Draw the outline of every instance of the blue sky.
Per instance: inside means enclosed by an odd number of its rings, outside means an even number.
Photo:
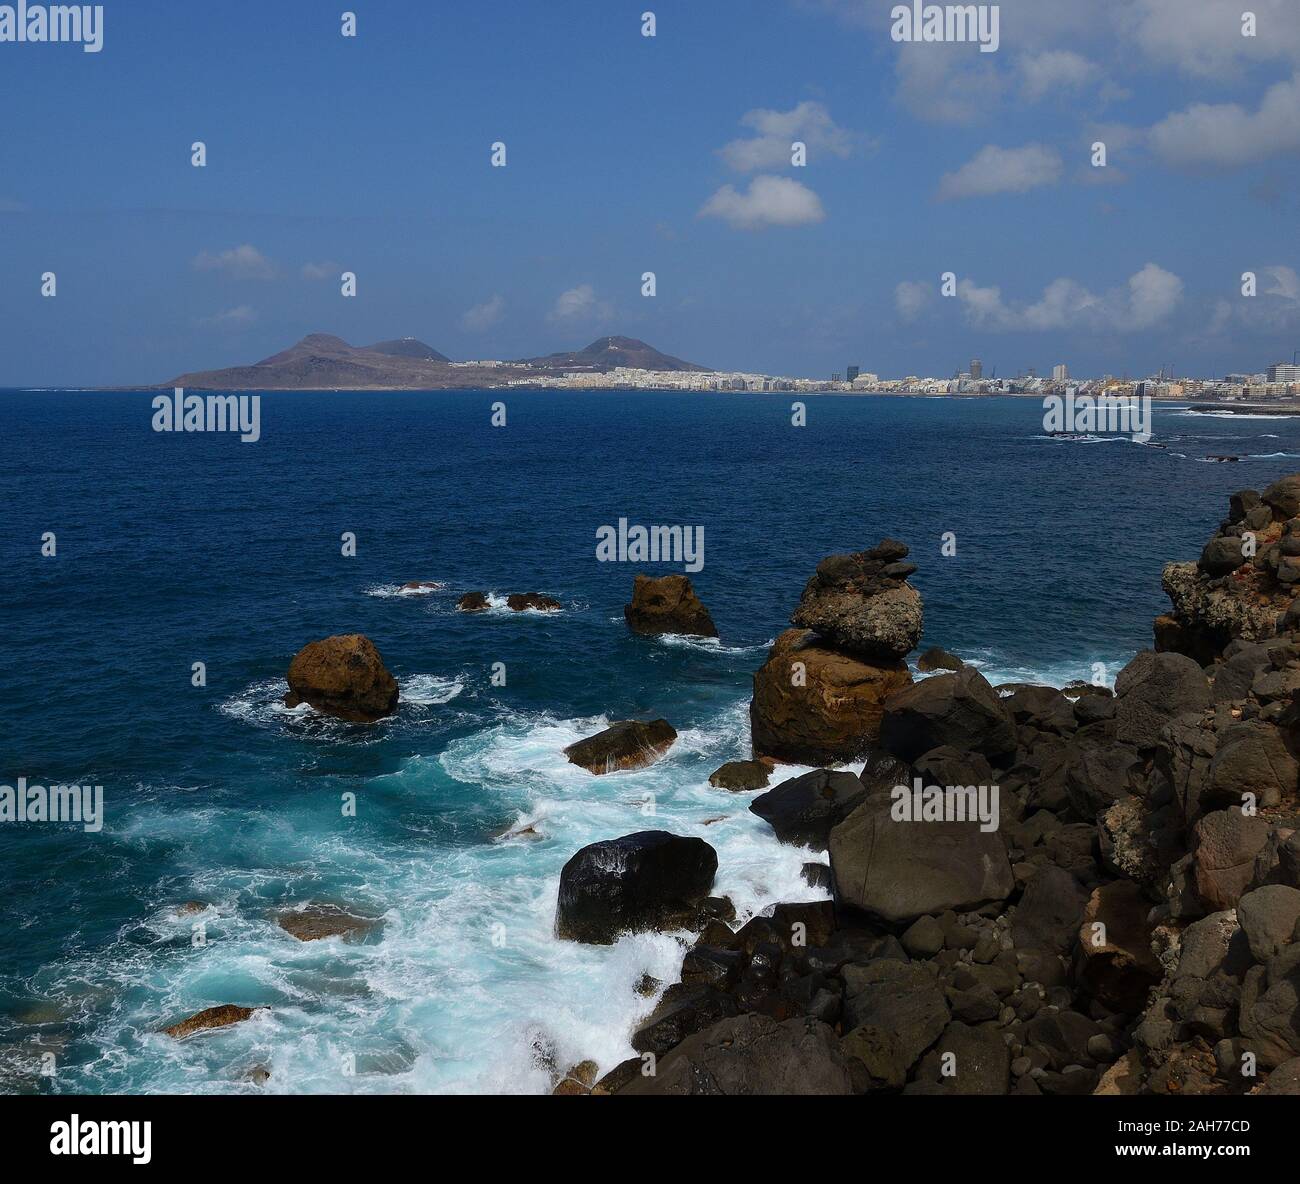
[[[1255,371],[1300,349],[1300,0],[1252,0],[1259,36],[1242,37],[1240,0],[1013,0],[1000,5],[1000,47],[891,41],[887,0],[598,0],[200,4],[108,0],[100,54],[69,45],[0,44],[0,361],[0,385],[120,384],[161,381],[179,372],[255,361],[316,330],[360,344],[409,333],[455,358],[516,357],[581,346],[603,333],[627,333],[681,357],[719,367],[821,377],[852,363],[888,376],[953,373],[975,355],[1002,374],[1065,361],[1076,374]],[[790,167],[789,143],[808,143],[807,167]],[[505,141],[508,167],[490,168],[490,144]],[[343,9],[357,13],[357,38],[339,35]],[[1108,168],[1089,166],[1090,145],[1107,143]],[[358,296],[339,295],[341,271],[357,273]],[[207,143],[208,167],[191,167],[190,144]],[[40,275],[56,272],[58,296],[41,298]],[[1258,296],[1241,296],[1242,272],[1258,274]],[[941,273],[957,275],[958,295],[939,296]],[[655,12],[658,36],[641,36],[641,13]],[[641,274],[656,272],[657,296],[641,296]]]

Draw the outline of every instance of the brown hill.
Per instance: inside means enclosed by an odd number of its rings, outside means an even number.
[[[580,351],[561,352],[525,360],[525,364],[538,368],[577,371],[607,371],[620,367],[665,371],[702,372],[709,368],[664,354],[640,340],[621,336],[609,336],[598,339]]]

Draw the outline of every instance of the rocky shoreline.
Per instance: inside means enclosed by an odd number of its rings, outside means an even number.
[[[1105,686],[994,685],[942,649],[921,654],[916,681],[906,660],[922,636],[923,606],[906,546],[894,540],[821,561],[753,682],[751,755],[720,766],[708,780],[719,793],[746,793],[779,842],[808,850],[804,881],[832,899],[779,904],[738,926],[732,901],[712,894],[718,855],[705,840],[652,830],[612,837],[577,850],[561,871],[555,926],[557,940],[608,945],[630,930],[687,934],[680,971],[630,1037],[635,1055],[602,1076],[591,1060],[563,1070],[539,1049],[558,1094],[869,1094],[1231,1095],[1300,1093],[1300,473],[1230,497],[1227,515],[1195,563],[1168,563],[1161,578],[1173,609],[1154,620],[1154,642]],[[310,642],[291,662],[285,701],[364,725],[396,711],[399,688],[372,642],[355,633]],[[564,749],[569,760],[595,777],[654,764],[678,738],[668,720],[623,720]],[[625,618],[634,634],[718,634],[686,576],[637,577]],[[379,921],[311,902],[280,914],[280,925],[300,940],[365,940]],[[252,1019],[258,1009],[226,1003],[162,1029],[175,1038]],[[782,779],[781,764],[826,766]],[[532,593],[515,610],[550,605]],[[663,984],[647,979],[639,990],[653,997]]]
[[[1169,564],[1162,579],[1174,609],[1154,622],[1155,647],[1135,656],[1113,687],[995,686],[945,653],[940,672],[914,683],[904,659],[920,639],[922,608],[904,546],[890,539],[865,552],[823,560],[753,683],[753,760],[728,762],[710,780],[724,792],[754,791],[779,778],[779,762],[840,765],[778,782],[750,804],[779,838],[827,857],[804,870],[810,884],[830,879],[831,901],[782,904],[732,929],[728,901],[710,896],[716,856],[705,842],[649,830],[594,844],[573,855],[562,876],[556,930],[561,937],[606,942],[628,929],[698,930],[674,982],[631,1036],[636,1055],[598,1079],[591,1061],[557,1075],[561,1094],[1006,1094],[1225,1095],[1300,1093],[1300,612],[1300,474],[1262,491],[1240,491],[1197,564]]]

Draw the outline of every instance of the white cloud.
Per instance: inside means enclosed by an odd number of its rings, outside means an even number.
[[[1216,335],[1231,327],[1234,332],[1244,331],[1255,334],[1295,334],[1300,328],[1300,276],[1294,268],[1286,265],[1271,265],[1257,269],[1260,280],[1258,295],[1250,298],[1241,297],[1234,301],[1224,299],[1217,301],[1207,333]]]
[[[246,326],[254,322],[257,316],[256,311],[248,305],[241,305],[201,319],[200,324],[219,327],[238,328]]]
[[[981,288],[970,280],[959,281],[957,293],[967,320],[978,328],[999,331],[1037,331],[1079,329],[1113,332],[1145,330],[1167,319],[1182,300],[1184,284],[1179,277],[1150,262],[1119,288],[1098,296],[1074,280],[1063,276],[1049,283],[1037,301],[1020,307],[1005,302],[998,287]]]
[[[1079,89],[1093,80],[1099,71],[1096,65],[1078,53],[1066,49],[1025,55],[1019,61],[1022,96],[1031,103],[1053,93]]]
[[[1238,70],[1241,65],[1279,59],[1300,63],[1300,28],[1294,0],[1194,0],[1139,0],[1121,6],[1116,18],[1120,28],[1151,61],[1176,67],[1187,73],[1215,80]],[[1242,36],[1244,11],[1250,11],[1256,16],[1256,37]]]
[[[306,262],[301,269],[301,274],[304,279],[315,281],[324,281],[335,275],[341,274],[341,266],[331,261],[323,261],[321,262]]]
[[[970,161],[957,170],[942,177],[937,194],[939,200],[947,200],[986,196],[1002,193],[1022,193],[1038,187],[1058,183],[1063,173],[1062,159],[1056,150],[1036,143],[1014,149],[1006,149],[993,145],[986,146]]]
[[[898,81],[896,98],[915,116],[926,121],[964,125],[983,120],[999,105],[1007,85],[1006,80],[989,58],[971,44],[914,42],[897,44],[896,74]]]
[[[255,247],[250,244],[244,244],[215,254],[203,249],[193,261],[193,265],[197,270],[218,271],[237,278],[270,279],[276,274],[275,265]]]
[[[914,321],[928,303],[932,293],[930,285],[917,281],[908,281],[904,280],[896,286],[894,295],[895,307],[900,318],[906,322]]]
[[[503,313],[505,305],[504,299],[498,294],[494,294],[490,299],[467,310],[460,318],[461,328],[468,332],[483,332],[499,321]]]
[[[698,217],[720,217],[735,229],[758,230],[772,226],[790,227],[818,223],[824,220],[825,213],[818,195],[797,181],[787,178],[761,174],[752,179],[746,193],[738,192],[732,185],[725,185],[715,192],[698,213]]]
[[[1265,94],[1257,111],[1251,112],[1234,103],[1212,105],[1203,103],[1193,104],[1184,111],[1171,114],[1150,129],[1148,139],[1151,148],[1164,163],[1179,168],[1198,169],[1240,167],[1277,156],[1300,152],[1300,74],[1289,80],[1276,83]]]
[[[612,305],[599,299],[593,286],[584,283],[562,292],[547,318],[554,322],[570,322],[574,321],[597,322],[608,319],[612,314]]]
[[[825,153],[844,158],[852,153],[854,141],[853,134],[836,125],[823,104],[806,99],[787,112],[755,108],[741,117],[741,125],[755,130],[755,136],[730,142],[717,151],[731,168],[743,172],[786,167],[791,164],[791,144],[797,140],[806,144],[810,161]]]

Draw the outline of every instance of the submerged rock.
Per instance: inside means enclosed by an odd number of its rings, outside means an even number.
[[[767,762],[759,760],[740,760],[725,763],[712,773],[709,778],[709,785],[735,792],[750,791],[765,788],[769,782],[772,768]]]
[[[350,722],[371,722],[393,713],[399,700],[398,686],[373,643],[360,633],[334,636],[308,644],[293,659],[287,675],[290,690],[284,697],[285,706],[294,707],[305,702],[318,711]]]
[[[259,1011],[267,1009],[263,1007],[246,1007],[228,1004],[207,1008],[169,1027],[163,1029],[164,1034],[179,1039],[196,1032],[229,1026],[246,1020]]]
[[[313,941],[337,936],[349,941],[362,941],[381,924],[379,919],[354,915],[335,905],[329,904],[312,904],[300,909],[289,909],[278,914],[277,921],[280,927],[300,941]]]
[[[651,721],[620,721],[599,733],[566,747],[563,752],[570,762],[598,775],[624,770],[640,768],[652,763],[671,747],[677,736],[675,729],[665,720],[658,719]]]
[[[629,629],[638,634],[651,636],[665,634],[717,637],[718,633],[710,614],[696,594],[689,578],[683,575],[674,574],[657,578],[639,574],[635,577],[632,601],[623,610]]]
[[[563,606],[560,601],[550,596],[535,592],[531,592],[523,594],[512,594],[507,597],[507,607],[515,612],[528,611],[553,612],[562,610]]]
[[[596,944],[610,944],[624,931],[678,927],[699,916],[717,870],[717,856],[713,848],[701,839],[680,837],[664,831],[645,831],[584,846],[564,866],[560,878],[556,931],[560,938]]]
[[[963,668],[965,663],[954,655],[939,647],[932,647],[921,654],[917,660],[917,669],[924,674],[940,670],[957,671]]]
[[[399,587],[399,593],[411,595],[425,594],[442,589],[444,585],[434,581],[408,581]]]

